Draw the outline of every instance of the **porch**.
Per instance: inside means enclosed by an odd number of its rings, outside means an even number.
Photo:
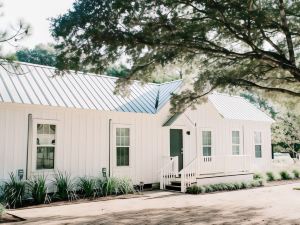
[[[216,180],[221,177],[230,177],[236,179],[243,179],[244,176],[248,178],[251,171],[251,160],[250,156],[246,155],[227,155],[225,156],[198,156],[180,171],[178,171],[178,156],[172,157],[171,156],[169,160],[161,170],[160,179],[160,189],[167,189],[165,188],[180,190],[181,192],[185,192],[187,188],[194,184],[203,184],[203,181]]]

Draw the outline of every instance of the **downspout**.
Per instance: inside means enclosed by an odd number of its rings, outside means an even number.
[[[196,148],[196,156],[198,159],[198,151],[199,153],[198,146],[198,140],[197,127],[197,123],[194,124],[195,128],[195,134]]]
[[[30,141],[31,137],[30,139],[31,135],[30,137],[31,126],[32,118],[32,114],[28,114],[28,120],[27,135],[27,145],[26,160],[26,172],[25,177],[26,181],[28,178],[28,168],[29,152],[31,144],[30,145],[31,139]]]
[[[112,119],[109,119],[109,169],[108,174],[110,178],[111,175],[111,127]]]

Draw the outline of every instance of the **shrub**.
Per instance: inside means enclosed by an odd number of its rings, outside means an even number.
[[[47,201],[50,202],[49,196],[47,194],[47,188],[46,181],[46,177],[45,177],[41,175],[34,177],[27,182],[29,188],[28,189],[30,194],[34,201],[34,203],[39,204],[46,203]]]
[[[24,181],[20,180],[12,173],[11,172],[9,176],[10,178],[9,180],[4,182],[3,191],[3,199],[9,208],[15,208],[21,206],[22,206],[22,202],[25,194],[25,190],[26,186]]]
[[[253,176],[254,181],[255,180],[259,180],[263,179],[263,175],[258,173],[255,173]]]
[[[281,171],[280,174],[281,179],[283,180],[287,180],[291,179],[291,178],[290,174],[286,171]]]
[[[103,178],[98,180],[98,188],[102,196],[106,196],[116,194],[118,194],[117,181],[117,179],[112,177],[107,177],[109,178]]]
[[[95,198],[98,194],[97,186],[96,184],[96,180],[94,178],[84,177],[80,177],[77,185],[78,185],[79,190],[81,191],[84,196],[84,197],[89,198]]]
[[[0,220],[6,211],[4,206],[0,203]]]
[[[54,175],[54,179],[53,184],[54,184],[56,188],[56,193],[55,191],[54,197],[60,200],[67,200],[71,201],[77,199],[77,197],[75,191],[75,186],[73,181],[71,178],[70,174],[66,173],[67,172],[63,173],[59,171]]]
[[[119,194],[130,194],[135,192],[133,184],[130,179],[125,178],[121,178],[120,180],[119,178],[118,184],[118,188]]]
[[[300,172],[299,171],[295,169],[295,170],[292,171],[292,172],[294,176],[294,178],[298,179],[300,176]]]
[[[267,181],[274,181],[275,180],[275,176],[274,176],[273,172],[268,172],[266,173],[267,179]]]
[[[193,185],[191,187],[187,188],[187,193],[192,194],[197,194],[213,192],[220,191],[229,191],[243,189],[255,187],[259,187],[264,185],[264,181],[262,179],[260,180],[255,180],[250,182],[246,182],[226,183],[222,183],[218,184],[206,185],[201,186]]]

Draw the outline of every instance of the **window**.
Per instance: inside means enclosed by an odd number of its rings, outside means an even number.
[[[255,150],[255,157],[258,158],[262,158],[262,143],[261,132],[254,132],[254,136]]]
[[[240,153],[240,132],[238,131],[232,131],[232,154],[235,155],[239,155]]]
[[[41,123],[37,124],[37,137],[36,141],[37,149],[36,168],[37,170],[46,169],[54,169],[54,163],[55,147],[56,129],[56,125],[50,124],[39,124]]]
[[[130,139],[130,129],[128,128],[116,128],[116,148],[117,162],[117,166],[129,166]]]
[[[202,131],[202,144],[203,156],[211,156],[212,150],[212,132],[210,131]]]

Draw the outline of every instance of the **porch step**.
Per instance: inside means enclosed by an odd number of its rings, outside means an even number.
[[[172,180],[170,185],[166,185],[166,190],[181,191],[181,182],[179,181],[174,180],[173,182]]]
[[[165,189],[168,190],[177,191],[181,191],[181,186],[171,185],[166,185]]]

